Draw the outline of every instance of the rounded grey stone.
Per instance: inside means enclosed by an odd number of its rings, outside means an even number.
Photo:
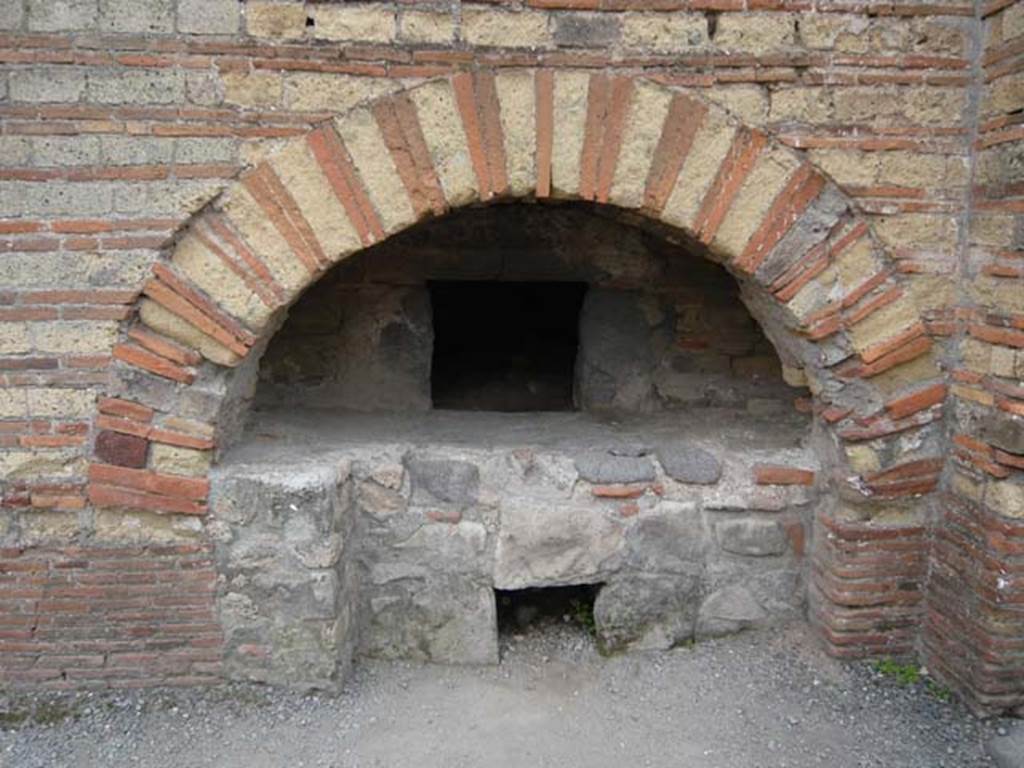
[[[575,467],[581,478],[589,482],[601,484],[642,482],[653,481],[656,476],[654,463],[645,456],[617,456],[604,449],[604,451],[591,451],[575,457]]]
[[[721,477],[722,473],[722,463],[710,452],[695,446],[683,444],[661,446],[657,452],[658,459],[667,475],[677,481],[685,483],[698,484],[716,484]]]

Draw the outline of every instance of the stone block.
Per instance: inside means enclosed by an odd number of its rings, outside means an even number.
[[[736,52],[762,54],[786,48],[794,45],[796,41],[796,15],[785,13],[758,14],[754,13],[726,13],[719,18],[713,41],[715,46],[729,52]]]
[[[1024,726],[1019,722],[1011,722],[1008,728],[1004,729],[1002,735],[997,734],[988,738],[984,748],[997,768],[1024,768]]]
[[[786,534],[777,521],[755,518],[741,518],[718,521],[715,528],[719,544],[723,550],[732,554],[763,557],[783,554],[789,549]]]
[[[327,110],[338,113],[344,112],[357,105],[397,89],[399,85],[396,81],[385,78],[313,73],[298,73],[285,78],[283,104],[290,109],[302,111],[316,111]]]
[[[77,136],[71,137],[50,136],[46,137],[33,137],[31,141],[36,165],[55,167],[66,166],[91,165],[101,162],[101,138],[94,136]]]
[[[402,658],[453,664],[492,664],[498,661],[496,606],[493,591],[486,587],[467,583],[460,579],[433,578],[429,580],[405,582],[400,586],[381,591],[364,600],[364,629],[360,636],[361,650],[364,654],[382,658]]]
[[[13,167],[28,165],[32,159],[34,143],[30,137],[14,136],[1,136],[0,141],[0,161],[4,166]],[[45,164],[45,157],[42,162]]]
[[[396,22],[394,6],[382,4],[350,5],[323,5],[310,7],[314,25],[311,33],[318,39],[332,40],[349,42],[356,41],[361,42],[388,43],[394,41]]]
[[[20,28],[24,21],[25,17],[25,5],[24,0],[0,0],[0,29],[5,30],[16,30]]]
[[[193,476],[206,476],[211,466],[213,454],[209,451],[203,451],[165,444],[155,443],[152,448],[152,468],[156,471],[161,473]]]
[[[693,638],[700,598],[700,579],[696,574],[671,576],[655,575],[623,575],[612,580],[599,591],[594,606],[594,616],[599,643],[604,650],[612,652],[667,649]]]
[[[592,287],[585,296],[580,316],[580,339],[577,360],[576,401],[583,410],[646,412],[654,407],[653,365],[655,333],[649,323],[637,293]]]
[[[95,391],[80,389],[32,387],[24,389],[27,398],[29,416],[65,419],[77,417],[92,416],[94,412],[96,400]]]
[[[178,0],[177,30],[182,33],[208,35],[213,34],[232,35],[238,33],[240,14],[242,5],[235,0]]]
[[[86,89],[86,75],[80,70],[64,67],[51,67],[49,68],[17,69],[12,71],[9,76],[9,94],[12,101],[41,102],[73,102],[82,99]]]
[[[526,448],[513,451],[506,459],[511,474],[503,489],[504,493],[515,496],[553,500],[570,498],[578,478],[578,473],[573,460],[563,455],[554,453],[538,453]]]
[[[94,28],[98,13],[98,0],[29,0],[28,9],[28,28],[33,31],[49,32],[90,30]]]
[[[474,464],[464,461],[423,454],[410,454],[405,459],[404,464],[409,473],[412,485],[412,504],[427,505],[442,503],[461,505],[475,504],[479,495],[480,483],[479,468]]]
[[[617,569],[621,563],[625,542],[624,523],[600,509],[535,503],[520,503],[509,499],[502,505],[494,568],[494,586],[500,590],[599,582]]]
[[[462,11],[462,38],[471,45],[478,46],[516,48],[541,48],[550,47],[553,41],[548,26],[548,14],[537,11],[502,11],[491,8],[471,10],[467,8]]]
[[[616,14],[588,13],[562,13],[553,16],[553,39],[557,46],[564,47],[605,47],[613,45],[618,42],[621,32],[621,23]]]
[[[626,533],[627,549],[626,560],[627,568],[636,572],[663,574],[689,574],[701,569],[707,545],[707,534],[701,515],[693,502],[662,501],[652,510],[642,512]]]
[[[993,481],[988,484],[984,497],[986,505],[1006,517],[1020,519],[1024,518],[1024,483],[1017,482],[1013,479]]]
[[[761,86],[737,85],[713,89],[708,95],[708,99],[730,112],[748,125],[757,126],[762,125],[767,119],[769,107],[768,93]]]
[[[156,34],[174,32],[174,16],[176,0],[99,0],[99,11],[98,28],[101,32]]]
[[[701,605],[696,627],[696,635],[698,639],[721,636],[734,633],[755,625],[765,619],[767,614],[745,587],[733,585],[725,587],[712,593]]]
[[[699,447],[682,443],[658,446],[656,457],[667,475],[678,482],[694,484],[715,484],[721,478],[722,470],[721,462],[711,453]]]
[[[279,106],[283,95],[283,80],[280,74],[271,72],[225,72],[222,77],[224,102],[250,108],[261,108]]]
[[[23,354],[31,351],[33,346],[28,323],[6,322],[0,329],[0,354],[10,355],[17,354]]]
[[[708,45],[709,40],[707,22],[703,14],[678,12],[670,13],[626,13],[622,23],[622,43],[627,48],[656,53],[677,53]]]
[[[94,539],[106,542],[141,544],[161,543],[160,544],[196,542],[203,534],[203,524],[201,520],[193,516],[154,513],[135,511],[99,509],[95,511],[92,534]]]
[[[186,96],[190,103],[206,106],[213,106],[223,103],[224,97],[224,87],[219,74],[212,71],[186,71]]]
[[[458,574],[463,579],[482,581],[488,577],[492,569],[491,559],[488,555],[488,531],[483,525],[477,522],[463,520],[453,524],[428,522],[421,525],[411,534],[394,547],[393,557],[404,566],[424,572],[434,571],[448,575]],[[389,555],[381,553],[382,560],[390,560]]]
[[[179,103],[184,99],[185,89],[183,73],[178,70],[168,69],[166,70],[129,70],[122,72],[103,72],[89,75],[87,94],[87,100],[96,103],[124,104],[172,104]]]
[[[575,467],[581,479],[597,484],[632,483],[653,481],[656,477],[655,468],[651,459],[644,455],[622,455],[613,448],[589,451],[576,457],[574,461]]]
[[[117,338],[119,329],[117,321],[76,321],[65,320],[57,322],[46,322],[34,323],[32,329],[36,352],[59,355],[84,355],[109,353]]]
[[[454,17],[450,12],[441,12],[408,10],[401,13],[399,35],[402,40],[410,43],[439,44],[445,44],[454,41],[456,28]]]
[[[302,38],[305,34],[307,14],[303,4],[292,2],[287,3],[269,2],[262,0],[245,3],[244,11],[246,32],[251,36],[265,38],[290,39]]]

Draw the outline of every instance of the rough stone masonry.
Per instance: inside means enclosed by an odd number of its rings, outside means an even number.
[[[480,494],[502,477],[436,443],[390,456],[395,472],[368,483],[357,460],[266,475],[305,500],[297,511],[273,502],[277,490],[238,487],[248,509],[225,510],[209,480],[260,439],[245,428],[261,358],[294,301],[339,262],[421,222],[469,206],[580,201],[726,268],[793,384],[807,385],[811,452],[763,467],[727,457],[724,478],[769,491],[811,484],[799,606],[838,656],[915,654],[982,710],[1011,709],[1024,703],[1024,232],[1021,222],[1024,5],[1013,0],[531,0],[407,3],[189,0],[0,0],[0,678],[5,686],[82,687],[208,683],[263,666],[284,682],[309,672],[335,680],[360,642],[417,645],[404,608],[387,611],[386,579],[376,585],[368,553],[380,547],[411,569],[417,555],[385,545],[396,530],[359,528],[377,507],[359,500],[362,487],[398,506],[396,525],[422,504],[415,480],[431,488],[429,462],[461,462],[478,468]],[[625,584],[645,514],[622,518],[618,565],[601,572],[609,597],[599,611],[609,642],[634,642],[619,626],[655,626],[663,643],[701,626],[713,594],[707,548],[725,546],[703,498],[691,501],[703,534],[686,528],[667,480],[650,519],[705,553],[674,573]],[[514,496],[455,512],[443,504],[422,551],[449,552],[451,571],[424,576],[460,584],[452,635],[441,620],[427,647],[485,647],[481,567],[513,530],[470,514],[514,515]],[[616,608],[642,592],[674,622],[623,621]],[[260,550],[286,541],[292,570]],[[598,503],[584,478],[573,485],[591,512]],[[648,449],[656,480],[674,463]],[[577,474],[601,467],[565,449]],[[604,530],[580,511],[579,537]],[[761,534],[736,529],[725,540],[762,542]],[[730,603],[764,610],[763,595]],[[418,605],[412,589],[392,605]],[[381,626],[361,641],[356,626]]]

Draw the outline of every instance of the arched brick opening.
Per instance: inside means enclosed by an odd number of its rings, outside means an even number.
[[[797,154],[696,96],[646,79],[546,70],[479,71],[431,81],[359,107],[276,150],[237,181],[182,231],[166,261],[156,264],[115,354],[119,383],[98,408],[95,460],[90,469],[89,498],[97,508],[205,515],[209,464],[237,430],[238,371],[253,367],[285,308],[335,263],[421,220],[458,207],[508,199],[581,199],[614,206],[701,242],[739,280],[749,304],[782,358],[812,388],[815,414],[827,432],[831,454],[824,482],[831,492],[813,530],[812,616],[832,653],[843,656],[907,653],[916,643],[926,571],[928,508],[923,497],[936,487],[942,468],[941,417],[946,391],[924,325],[885,252],[844,192]],[[776,468],[766,483],[805,482],[798,468]]]

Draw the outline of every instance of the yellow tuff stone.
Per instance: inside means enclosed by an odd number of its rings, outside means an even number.
[[[513,72],[496,74],[495,86],[499,102],[506,160],[506,169],[511,195],[523,196],[533,191],[536,183],[536,125],[534,72]]]
[[[672,93],[661,87],[646,83],[639,83],[634,91],[623,134],[621,146],[610,196],[610,202],[628,208],[637,208],[642,205],[651,162],[659,141],[672,98]]]
[[[289,39],[299,38],[305,35],[307,13],[303,4],[284,4],[259,0],[251,0],[244,5],[246,31],[254,37]]]
[[[271,164],[295,201],[299,209],[313,231],[325,255],[333,262],[362,247],[361,241],[347,214],[305,141],[300,140],[289,145],[271,159]]]
[[[339,119],[336,124],[367,193],[381,220],[382,229],[389,234],[401,229],[415,221],[416,216],[376,121],[368,110],[358,109]]]
[[[310,10],[314,23],[312,34],[315,38],[328,40],[385,43],[393,41],[395,37],[396,18],[393,6],[382,4],[350,5],[313,5]]]
[[[438,81],[425,84],[410,91],[410,97],[415,105],[427,147],[447,200],[453,206],[459,206],[479,198],[476,175],[472,163],[465,134],[453,89],[447,81]]]
[[[662,217],[665,221],[682,228],[691,227],[705,195],[728,152],[737,130],[727,119],[724,112],[718,108],[710,108],[695,138],[664,209]]]
[[[554,121],[551,176],[552,194],[556,196],[573,196],[579,193],[580,161],[584,137],[587,110],[588,74],[577,72],[558,72],[554,78]]]
[[[227,366],[234,366],[241,360],[236,354],[192,325],[150,299],[144,299],[139,306],[139,317],[149,327],[196,350],[210,361]]]
[[[462,38],[471,45],[518,48],[538,48],[549,47],[552,43],[552,37],[548,27],[548,15],[542,12],[534,11],[504,12],[492,8],[480,9],[464,8],[462,12]]]
[[[194,235],[188,234],[178,242],[171,262],[227,312],[255,329],[260,329],[265,325],[271,311],[234,271],[229,268],[220,257],[209,249]]]
[[[222,80],[224,87],[224,99],[226,103],[251,108],[270,108],[280,106],[283,93],[283,79],[280,74],[269,72],[236,72],[232,71],[222,74]]]

